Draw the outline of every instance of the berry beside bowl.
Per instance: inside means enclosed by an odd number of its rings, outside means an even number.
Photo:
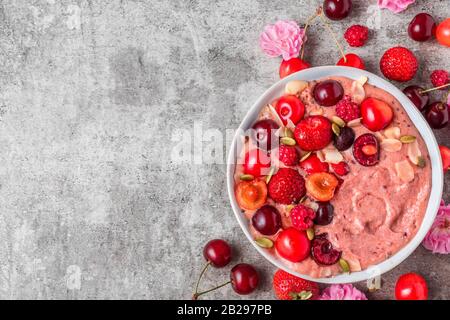
[[[265,92],[251,108],[238,129],[229,152],[227,168],[227,187],[233,211],[245,235],[259,253],[278,268],[307,280],[323,283],[350,283],[367,280],[392,269],[406,259],[420,244],[432,225],[439,207],[443,189],[443,169],[438,145],[431,129],[418,109],[408,97],[392,84],[369,72],[355,68],[336,66],[325,66],[306,69],[282,79]],[[265,119],[274,120],[278,125],[271,125],[272,136],[271,147],[257,153],[258,141],[252,138],[251,127]],[[295,101],[301,112],[285,112],[276,106],[282,97],[295,96],[281,101]],[[404,218],[404,207],[413,207],[413,223]],[[258,161],[249,162],[248,152],[258,155]],[[395,199],[395,192],[402,193]],[[294,86],[299,92],[291,91]]]

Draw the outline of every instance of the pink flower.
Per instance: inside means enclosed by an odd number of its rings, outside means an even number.
[[[450,205],[445,205],[444,201],[442,201],[436,219],[433,224],[430,230],[426,236],[422,244],[427,249],[432,251],[433,253],[446,254],[450,253]]]
[[[259,38],[260,46],[265,53],[271,57],[277,57],[281,55],[285,61],[298,56],[301,48],[305,40],[305,33],[304,29],[300,28],[296,22],[292,21],[284,21],[280,20],[273,25],[267,25]]]
[[[350,284],[335,284],[325,289],[322,293],[320,300],[368,300],[364,293],[360,291]]]
[[[378,0],[378,4],[380,8],[385,8],[395,13],[399,13],[407,9],[407,7],[415,2],[415,0]]]

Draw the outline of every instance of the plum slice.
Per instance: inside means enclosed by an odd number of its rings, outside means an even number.
[[[380,156],[379,145],[377,138],[372,134],[368,133],[362,135],[355,140],[353,147],[353,156],[357,162],[364,166],[373,166],[378,164]]]

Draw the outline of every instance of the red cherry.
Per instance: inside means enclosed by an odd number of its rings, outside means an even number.
[[[413,103],[420,111],[423,111],[427,106],[429,102],[430,98],[429,94],[427,93],[422,93],[425,89],[421,87],[414,85],[406,87],[403,91],[403,92]]]
[[[395,289],[395,295],[397,300],[428,300],[428,288],[425,279],[421,276],[415,273],[408,273],[408,274],[401,275],[397,281]]]
[[[301,169],[302,169],[309,175],[314,173],[327,172],[329,171],[329,164],[325,162],[323,162],[318,158],[316,154],[313,154],[303,161],[301,161],[299,165]]]
[[[301,231],[291,227],[290,228],[283,230],[278,236],[276,240],[275,245],[277,251],[280,256],[289,261],[294,262],[301,262],[309,256],[311,247],[310,242],[307,236],[305,231]]]
[[[444,128],[448,125],[450,116],[450,109],[446,103],[438,102],[433,102],[428,108],[425,113],[425,117],[430,126],[434,129],[440,129]]]
[[[385,102],[375,98],[367,98],[362,102],[361,106],[362,124],[370,130],[375,132],[381,130],[385,128],[392,122],[394,114],[392,108]]]
[[[450,170],[450,148],[441,145],[439,147],[442,159],[443,166],[444,172],[448,172],[446,171]]]
[[[297,97],[292,95],[288,95],[280,98],[277,103],[275,108],[282,121],[284,125],[287,125],[287,120],[290,119],[295,125],[304,117],[305,111],[305,107],[301,100]]]
[[[271,160],[269,156],[263,151],[259,149],[253,149],[246,153],[244,163],[243,169],[245,174],[249,174],[255,176],[253,177],[258,177],[266,174],[271,165]]]
[[[280,79],[282,79],[292,74],[305,69],[310,68],[310,64],[306,62],[299,58],[293,58],[289,60],[283,60],[281,64],[279,69],[279,73]]]
[[[221,239],[215,239],[208,242],[205,246],[203,250],[203,254],[205,259],[213,266],[217,268],[221,268],[226,266],[230,262],[232,257],[231,248],[227,242]]]
[[[426,13],[421,13],[416,15],[410,23],[408,29],[408,33],[411,38],[416,41],[423,42],[428,40],[434,36],[436,32],[436,24],[433,17]]]
[[[358,55],[351,53],[345,55],[347,61],[344,60],[344,58],[341,58],[337,63],[338,66],[343,66],[352,67],[360,69],[365,70],[365,63]]]
[[[241,295],[246,295],[251,293],[257,288],[259,281],[259,277],[257,272],[255,268],[248,264],[242,263],[233,267],[231,271],[230,277],[233,290],[237,293]]]
[[[341,20],[347,17],[349,14],[352,8],[352,1],[350,0],[325,0],[323,4],[324,11],[326,16],[330,19],[333,20]]]
[[[439,43],[445,46],[450,47],[450,18],[447,18],[447,19],[440,23],[437,28],[436,33],[436,37]]]
[[[344,90],[342,86],[338,81],[332,80],[325,80],[315,85],[313,92],[314,99],[322,106],[326,106],[327,107],[332,106],[336,104],[343,98],[344,94]]]
[[[252,140],[257,144],[258,148],[265,150],[272,150],[272,138],[275,138],[275,132],[279,129],[279,125],[275,121],[268,119],[264,119],[255,123],[252,128],[253,130],[251,136]]]

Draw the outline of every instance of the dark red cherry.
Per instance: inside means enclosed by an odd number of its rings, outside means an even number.
[[[204,257],[207,261],[211,263],[212,266],[219,268],[225,267],[231,260],[232,257],[231,248],[227,242],[221,239],[215,239],[208,242],[205,246],[203,252]]]
[[[282,225],[281,222],[281,215],[275,207],[269,205],[265,205],[256,211],[252,218],[252,224],[255,229],[260,233],[264,235],[268,235],[268,236],[276,234],[280,229]]]
[[[422,111],[426,108],[429,102],[430,98],[428,93],[422,93],[424,94],[420,93],[425,90],[424,88],[414,85],[407,87],[403,90],[404,94],[408,97],[419,110]]]
[[[408,33],[411,38],[416,41],[423,42],[428,40],[436,34],[436,30],[437,26],[435,21],[433,17],[426,13],[420,13],[413,18],[409,25],[408,29]]]
[[[232,287],[235,292],[241,295],[246,295],[252,293],[258,286],[259,281],[259,277],[257,272],[255,268],[248,264],[242,263],[237,265],[232,268],[230,276]]]
[[[329,224],[332,222],[334,215],[334,209],[333,205],[329,202],[318,202],[318,208],[316,212],[316,216],[314,220],[315,225],[320,225],[324,226]]]
[[[252,128],[253,129],[250,136],[260,149],[267,150],[272,150],[272,137],[275,141],[276,138],[275,133],[279,129],[279,125],[274,121],[269,119],[264,119],[266,120],[261,120],[255,123]]]
[[[311,246],[311,254],[313,258],[318,264],[323,265],[332,265],[338,262],[341,256],[342,252],[337,250],[333,248],[333,246],[330,241],[326,238],[326,234],[316,236],[312,241]]]
[[[343,98],[344,92],[342,85],[338,82],[334,80],[328,80],[318,83],[314,88],[314,100],[322,106],[333,106]]]
[[[350,148],[354,142],[355,138],[355,133],[353,129],[347,126],[340,129],[340,133],[339,136],[334,135],[334,145],[338,151],[344,151]]]
[[[378,164],[380,156],[379,145],[377,138],[372,134],[367,133],[360,136],[356,139],[353,145],[353,156],[357,162],[364,166],[373,166]]]
[[[441,129],[447,126],[447,125],[449,121],[449,107],[445,104],[441,102],[436,102],[432,104],[431,104],[427,110],[425,114],[426,119],[430,126],[434,129]]]
[[[345,55],[346,59],[345,59],[342,57],[337,63],[338,66],[343,66],[352,67],[364,70],[365,68],[365,63],[358,55],[351,53]]]
[[[323,7],[325,14],[329,19],[334,20],[341,20],[347,17],[351,11],[352,7],[352,1],[350,0],[325,0],[323,4]]]

